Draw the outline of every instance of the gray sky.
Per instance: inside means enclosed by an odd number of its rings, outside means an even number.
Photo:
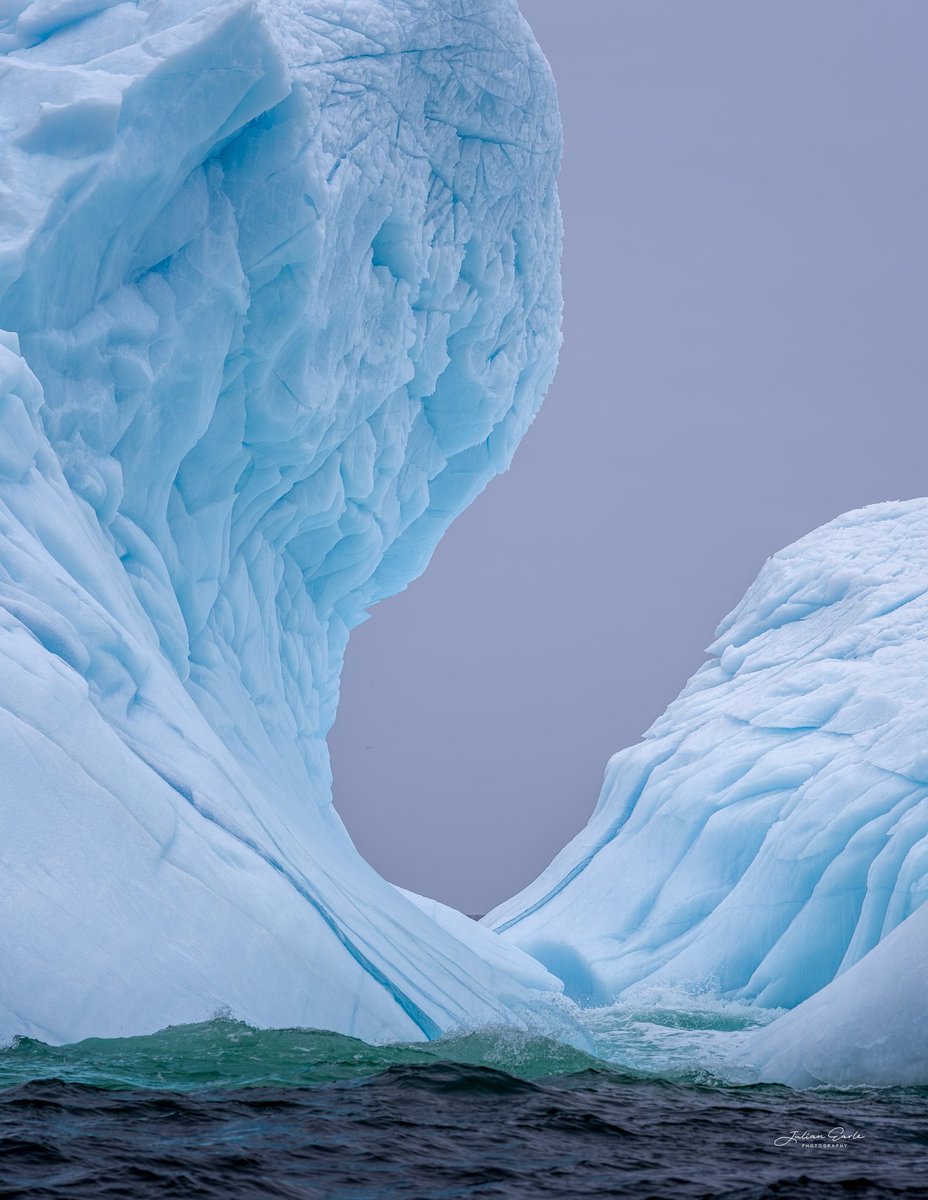
[[[482,912],[529,882],[590,815],[608,755],[638,738],[700,663],[717,623],[739,598],[769,554],[842,511],[875,501],[928,492],[928,162],[926,158],[928,3],[910,0],[524,0],[521,5],[557,78],[566,142],[561,191],[564,219],[565,342],[557,378],[514,463],[451,528],[424,576],[352,635],[332,748],[336,803],[360,850],[388,879],[471,912]]]

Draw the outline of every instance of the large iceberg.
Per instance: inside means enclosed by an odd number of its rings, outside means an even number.
[[[332,806],[327,745],[347,636],[374,603],[418,575],[448,523],[510,459],[552,376],[560,339],[559,123],[550,72],[512,0],[475,5],[463,0],[15,0],[0,7],[0,1042],[20,1033],[55,1041],[150,1031],[228,1011],[257,1026],[318,1026],[374,1040],[411,1040],[482,1023],[567,1025],[557,993],[597,1006],[655,987],[695,988],[789,1013],[737,1044],[762,1077],[795,1083],[928,1082],[928,1055],[911,1052],[928,1027],[928,721],[928,501],[876,506],[840,518],[775,556],[719,632],[709,660],[640,744],[614,756],[592,821],[531,887],[479,924],[385,883],[360,859]]]
[[[576,1001],[597,1005],[669,988],[702,991],[790,1012],[747,1040],[743,1053],[765,1077],[796,1084],[928,1082],[928,906],[928,705],[928,500],[876,505],[843,515],[774,556],[718,632],[707,662],[639,743],[613,757],[591,822],[530,887],[486,917],[487,924],[557,974]]]
[[[559,124],[551,74],[512,0],[477,6],[458,0],[15,0],[0,7],[0,328],[0,511],[0,1039],[27,1033],[52,1041],[147,1031],[229,1010],[253,1024],[318,1026],[373,1039],[430,1037],[462,1023],[527,1020],[558,981],[535,961],[478,926],[394,890],[359,858],[332,806],[325,738],[334,716],[345,638],[371,605],[419,574],[447,524],[508,461],[541,401],[559,349]]]

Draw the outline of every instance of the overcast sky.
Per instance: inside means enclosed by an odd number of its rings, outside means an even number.
[[[638,739],[699,664],[717,623],[737,601],[769,554],[848,508],[928,492],[928,164],[926,158],[928,3],[912,0],[522,0],[521,7],[555,70],[567,144],[560,187],[564,217],[565,342],[555,382],[508,475],[497,479],[449,531],[426,574],[352,635],[332,746],[336,804],[361,851],[388,879],[471,912],[483,912],[530,881],[592,812],[609,754]]]

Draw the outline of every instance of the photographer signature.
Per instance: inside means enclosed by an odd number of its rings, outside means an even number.
[[[850,1142],[864,1139],[864,1134],[858,1131],[848,1130],[840,1126],[823,1133],[793,1130],[787,1135],[777,1137],[774,1141],[774,1145],[778,1147],[793,1145],[832,1147],[843,1146]]]

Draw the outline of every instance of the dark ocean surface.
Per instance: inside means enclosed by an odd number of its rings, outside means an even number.
[[[653,1037],[641,1038],[629,1056],[641,1060],[644,1046],[666,1074],[663,1079],[533,1035],[486,1031],[428,1045],[375,1047],[337,1035],[307,1031],[256,1031],[233,1021],[219,1020],[141,1038],[93,1041],[56,1049],[24,1038],[0,1053],[0,1198],[166,1198],[236,1200],[254,1197],[449,1200],[466,1197],[730,1197],[928,1197],[928,1089],[795,1092],[783,1087],[736,1085],[674,1063]],[[611,1045],[619,1044],[627,1015],[611,1022]],[[609,1021],[600,1015],[597,1052]],[[652,1022],[672,1029],[666,1013]]]

